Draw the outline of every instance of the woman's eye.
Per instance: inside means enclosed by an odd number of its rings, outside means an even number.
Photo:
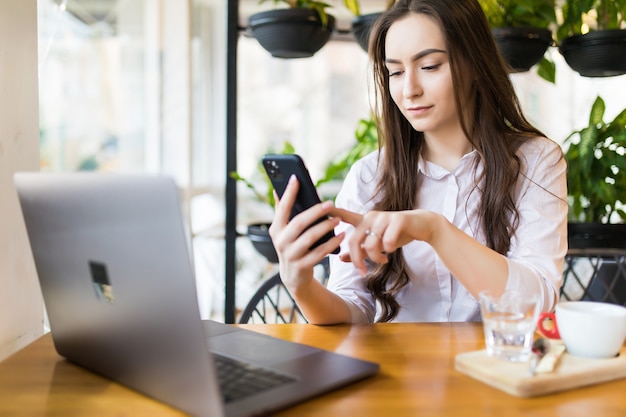
[[[388,70],[388,73],[389,77],[393,77],[401,74],[401,71],[399,70]]]
[[[440,64],[433,64],[435,65],[430,65],[422,66],[421,69],[427,71],[432,71],[437,69],[442,65]]]

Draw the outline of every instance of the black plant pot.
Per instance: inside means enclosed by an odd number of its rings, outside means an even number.
[[[547,49],[553,42],[552,35],[550,31],[546,29],[527,27],[523,28],[513,27],[494,28],[492,32],[498,47],[499,51],[511,68],[513,72],[523,72],[528,71],[531,67],[539,62],[544,55]]]
[[[576,71],[582,76],[589,77],[605,77],[616,76],[626,74],[626,30],[615,30],[591,31],[584,35],[578,35],[569,37],[563,40],[559,46],[559,51],[563,56],[569,66]]]
[[[271,239],[269,235],[269,224],[253,224],[248,226],[247,231],[247,236],[253,245],[253,247],[271,263],[278,263],[278,257]]]
[[[335,18],[331,15],[327,15],[328,19],[327,24],[323,25],[317,12],[312,9],[294,8],[279,9],[262,12],[251,15],[249,19],[249,30],[261,45],[265,49],[273,56],[279,58],[300,58],[311,57],[327,43],[335,27]]]
[[[568,225],[568,241],[569,249],[626,249],[626,224],[581,223],[571,222]]]
[[[376,21],[382,14],[382,12],[368,14],[361,15],[354,18],[351,23],[352,29],[353,34],[357,42],[362,49],[368,53],[369,39],[372,27]]]

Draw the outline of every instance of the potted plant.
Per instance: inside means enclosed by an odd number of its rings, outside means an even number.
[[[565,0],[562,6],[563,23],[558,28],[556,37],[559,44],[559,50],[570,67],[583,76],[590,77],[605,77],[626,74],[626,0]]]
[[[281,3],[287,6],[253,14],[249,18],[248,28],[253,37],[273,56],[279,58],[300,58],[311,57],[327,43],[335,27],[335,18],[326,11],[330,5],[322,1],[314,0],[272,0],[276,7]],[[259,0],[263,3],[270,0]]]
[[[563,143],[568,147],[565,155],[568,163],[568,191],[570,198],[570,220],[580,222],[612,223],[616,220],[622,221],[626,220],[626,212],[621,206],[626,200],[626,158],[624,154],[626,146],[626,109],[622,110],[611,122],[604,122],[605,102],[599,95],[593,104],[589,117],[589,125],[580,130],[572,132]]]
[[[372,26],[382,13],[383,12],[377,12],[362,14],[361,11],[359,0],[344,0],[345,6],[351,11],[354,16],[351,23],[352,32],[359,46],[366,52],[368,52],[369,39]],[[385,0],[385,11],[391,8],[396,0]]]
[[[552,30],[556,25],[555,0],[478,0],[484,11],[501,54],[510,66],[512,72],[526,72],[534,65],[540,63],[537,72],[541,77],[553,83],[555,79],[555,65],[544,56],[548,47],[553,44]]]
[[[564,274],[564,282],[562,293],[569,299],[568,292],[583,290],[582,298],[598,301],[605,301],[626,304],[626,276],[623,271],[626,246],[626,212],[623,207],[626,197],[626,109],[622,110],[612,121],[604,122],[605,104],[601,97],[597,97],[591,109],[588,126],[569,135],[563,143],[567,148],[565,156],[568,165],[567,179],[569,204],[568,241],[569,247]],[[586,273],[580,273],[580,265],[585,266]]]

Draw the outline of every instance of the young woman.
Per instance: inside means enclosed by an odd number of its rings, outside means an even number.
[[[531,125],[525,118],[482,11],[476,0],[401,0],[379,19],[371,34],[370,50],[376,93],[380,150],[363,158],[352,167],[334,204],[326,201],[288,220],[299,184],[294,178],[277,206],[270,232],[279,257],[281,277],[310,323],[322,324],[382,321],[480,321],[478,294],[483,290],[502,292],[509,289],[542,296],[542,310],[551,310],[558,300],[563,261],[567,248],[567,215],[566,164],[560,147]],[[331,275],[326,288],[313,278],[313,267],[341,243],[341,255],[331,257]],[[338,237],[310,251],[310,245],[334,227]],[[307,226],[326,214],[331,218],[307,230]]]

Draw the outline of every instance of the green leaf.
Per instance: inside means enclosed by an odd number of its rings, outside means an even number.
[[[500,6],[498,0],[478,0],[484,12],[488,22],[491,28],[496,28],[504,26],[504,10]]]
[[[580,142],[578,145],[579,156],[581,168],[584,172],[589,171],[592,162],[595,157],[594,152],[596,141],[595,141],[597,129],[593,126],[588,126],[580,131]]]
[[[549,82],[555,84],[556,78],[556,67],[555,63],[551,61],[544,56],[537,65],[537,73],[540,77]]]
[[[603,119],[605,111],[605,102],[599,95],[595,101],[592,107],[589,120],[589,126],[596,126],[599,124],[603,123]]]
[[[378,149],[378,137],[377,128],[373,117],[368,120],[364,119],[359,120],[355,132],[356,143],[349,149],[327,165],[323,177],[315,184],[318,185],[336,179],[343,179],[352,165],[358,160],[367,154]]]
[[[348,10],[350,10],[354,16],[360,16],[360,12],[359,1],[357,0],[344,0],[344,4]]]
[[[280,153],[285,154],[294,154],[295,152],[295,148],[291,142],[287,141],[285,141],[283,145],[283,148]]]

